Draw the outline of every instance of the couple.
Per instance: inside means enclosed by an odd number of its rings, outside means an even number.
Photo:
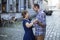
[[[31,19],[29,17],[28,11],[24,11],[22,12],[23,20],[23,25],[25,32],[23,39],[24,40],[44,40],[45,35],[46,31],[46,17],[45,13],[41,10],[40,9],[39,5],[38,4],[34,4],[33,8],[34,10],[35,12],[36,10],[37,16],[36,14],[36,19],[35,20],[31,22]],[[33,26],[34,24],[35,30],[35,37],[32,30]]]

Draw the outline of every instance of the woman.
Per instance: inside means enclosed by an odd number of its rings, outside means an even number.
[[[23,25],[25,32],[23,40],[35,40],[35,39],[32,29],[33,25],[35,21],[33,22],[31,22],[30,18],[29,20],[29,15],[27,11],[23,11],[22,13],[23,19]]]

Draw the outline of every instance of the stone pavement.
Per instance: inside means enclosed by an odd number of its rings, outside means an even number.
[[[21,22],[17,22],[19,23],[15,23],[8,26],[10,27],[6,26],[8,27],[4,26],[6,27],[1,27],[0,30],[0,40],[23,40],[24,31],[22,26]]]
[[[58,11],[54,11],[52,16],[47,16],[46,18],[47,24],[46,31],[46,35],[45,40],[60,40],[60,12]]]
[[[59,23],[60,19],[60,12],[58,11],[54,11],[52,15],[53,16],[46,16],[47,27],[46,28],[46,33],[45,40],[60,40],[60,21]],[[24,30],[22,26],[22,22],[16,22],[13,24],[9,24],[9,28],[8,26],[2,27],[0,27],[0,40],[23,40]]]

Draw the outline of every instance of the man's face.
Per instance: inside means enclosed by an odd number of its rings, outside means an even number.
[[[36,6],[37,7],[33,7],[34,11],[38,12],[38,7]]]

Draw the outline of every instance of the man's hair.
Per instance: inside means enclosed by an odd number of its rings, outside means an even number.
[[[34,4],[34,8],[35,7],[41,8],[39,6],[39,4]]]
[[[25,10],[22,12],[23,19],[24,17],[25,19],[25,15],[29,12]]]

